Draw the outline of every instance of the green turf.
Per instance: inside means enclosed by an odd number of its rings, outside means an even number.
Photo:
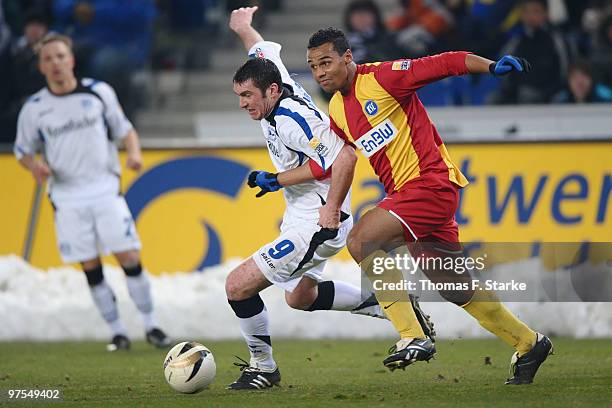
[[[612,406],[612,340],[584,340],[554,339],[555,352],[542,367],[534,384],[520,387],[503,385],[511,352],[507,346],[496,340],[438,341],[438,357],[431,364],[419,363],[403,371],[389,372],[380,365],[390,341],[275,341],[275,354],[283,376],[282,387],[271,390],[251,392],[230,392],[223,388],[240,373],[233,365],[233,353],[246,357],[246,347],[240,342],[204,342],[213,352],[217,362],[217,379],[211,387],[196,395],[184,395],[174,392],[166,385],[162,373],[162,362],[165,352],[153,349],[143,343],[135,343],[131,352],[107,353],[102,343],[0,343],[0,389],[4,393],[11,388],[61,388],[64,402],[52,405],[114,407],[136,406],[145,407],[179,406],[184,407],[333,407],[337,406],[476,407],[505,406],[521,407]],[[32,403],[7,403],[6,397],[0,399],[0,405],[24,406]],[[491,364],[485,365],[485,357],[490,357]]]

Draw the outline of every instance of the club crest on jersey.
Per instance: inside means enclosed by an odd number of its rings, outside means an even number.
[[[364,108],[365,112],[370,116],[371,116],[375,115],[378,111],[378,106],[373,100],[369,100],[365,103]]]
[[[88,109],[92,107],[93,105],[92,101],[89,99],[82,99],[81,102],[82,107],[86,109]]]
[[[392,65],[392,70],[394,71],[403,70],[407,70],[409,69],[411,65],[411,61],[409,60],[402,60],[400,61],[394,61]]]
[[[329,152],[329,148],[322,143],[319,139],[315,137],[309,141],[309,146],[319,155],[324,157],[327,156],[328,152]]]
[[[361,136],[357,141],[357,146],[364,156],[367,158],[371,157],[394,139],[399,132],[390,119],[386,119],[368,132]]]

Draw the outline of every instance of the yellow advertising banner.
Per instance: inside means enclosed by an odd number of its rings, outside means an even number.
[[[252,169],[273,170],[266,149],[223,149],[219,150],[150,150],[144,152],[145,167],[139,175],[125,169],[122,178],[123,191],[134,216],[143,245],[143,263],[153,274],[168,271],[188,271],[216,264],[232,258],[244,258],[277,236],[284,209],[282,193],[270,193],[259,199],[244,181]],[[535,143],[450,145],[449,150],[452,158],[471,182],[463,191],[457,216],[462,240],[468,242],[612,242],[612,217],[609,213],[612,193],[612,142],[591,143]],[[30,174],[20,166],[12,155],[4,154],[0,156],[2,183],[0,193],[0,254],[22,254],[36,185]],[[31,263],[40,267],[61,265],[53,225],[53,210],[48,200],[44,198],[36,227]],[[361,156],[353,185],[352,206],[357,218],[384,197],[384,192],[366,160]],[[348,254],[344,250],[338,257],[348,260]],[[530,254],[513,254],[522,258]]]

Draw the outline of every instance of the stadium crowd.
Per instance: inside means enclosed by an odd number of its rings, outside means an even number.
[[[385,21],[375,0],[353,0],[345,10],[344,22],[357,62],[364,62],[405,57],[413,58],[449,50],[468,50],[494,59],[504,54],[520,55],[532,63],[533,71],[528,76],[510,76],[500,83],[494,82],[485,87],[484,92],[489,91],[485,102],[502,104],[607,102],[612,99],[612,0],[600,0],[399,0],[402,6],[401,13],[392,16]],[[465,81],[479,81],[478,77],[453,82],[447,90],[458,94],[466,87]],[[460,103],[475,103],[459,95]]]
[[[510,76],[500,82],[491,78],[468,77],[444,81],[431,90],[434,104],[436,95],[443,95],[447,104],[464,104],[587,103],[612,102],[612,0],[398,0],[401,12],[385,18],[376,0],[351,0],[337,24],[346,30],[358,63],[404,57],[413,58],[453,49],[468,50],[494,59],[506,53],[519,55],[532,62],[533,72],[526,76]],[[282,0],[0,0],[0,143],[13,141],[17,115],[25,99],[44,85],[44,80],[37,68],[35,45],[49,30],[67,34],[74,38],[78,75],[94,77],[108,82],[115,88],[128,116],[133,119],[135,110],[145,103],[135,78],[139,72],[161,69],[203,70],[209,66],[209,53],[197,52],[200,44],[224,33],[209,17],[212,8],[229,10],[246,5],[259,4],[264,10],[273,11],[283,8]],[[425,95],[423,101],[433,100]]]
[[[142,93],[137,80],[138,73],[157,68],[176,67],[166,62],[168,57],[156,43],[164,44],[164,39],[169,37],[174,44],[172,48],[192,56],[196,54],[188,47],[196,41],[184,41],[185,37],[200,38],[207,29],[206,11],[216,4],[217,0],[88,0],[0,0],[0,106],[0,142],[11,142],[15,136],[17,115],[26,98],[44,86],[44,77],[38,72],[35,45],[50,31],[69,35],[73,38],[75,56],[77,61],[76,72],[78,76],[87,76],[108,82],[115,89],[127,115],[133,120],[136,108],[143,105]],[[194,65],[193,61],[185,61],[184,66]]]

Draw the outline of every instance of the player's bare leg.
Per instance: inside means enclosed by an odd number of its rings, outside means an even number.
[[[403,226],[398,219],[385,210],[376,207],[365,214],[358,222],[349,235],[347,246],[352,256],[371,281],[378,279],[384,282],[401,282],[403,278],[402,271],[392,268],[386,268],[384,273],[380,275],[374,273],[374,263],[377,258],[387,258],[386,251],[395,247],[404,240]],[[416,361],[422,360],[427,361],[435,355],[435,347],[430,339],[426,335],[412,306],[408,292],[404,291],[396,291],[390,292],[383,287],[373,285],[376,296],[385,313],[400,335],[400,341],[390,349],[390,354],[384,362],[385,366],[391,369],[402,368]],[[393,297],[388,296],[392,293]]]
[[[104,278],[103,269],[100,258],[96,258],[80,262],[87,279],[93,301],[101,315],[110,327],[113,334],[113,338],[107,346],[108,351],[127,350],[130,348],[130,342],[127,336],[127,332],[120,319],[114,293]]]
[[[360,288],[346,282],[336,280],[322,281],[318,281],[307,276],[303,276],[293,292],[285,291],[285,298],[288,305],[292,308],[311,312],[325,310],[348,311],[354,314],[359,314],[379,318],[386,318],[381,307],[374,296],[362,296],[362,292]]]
[[[239,379],[229,385],[229,389],[237,390],[248,389],[258,389],[270,387],[280,381],[280,374],[277,365],[272,356],[271,340],[269,336],[267,311],[258,293],[271,285],[252,258],[249,258],[228,274],[226,282],[226,293],[230,304],[240,321],[241,331],[248,345],[251,355],[250,363],[238,364],[243,372]],[[285,297],[287,302],[292,308],[309,311],[322,310],[337,310],[352,311],[361,305],[361,292],[358,287],[339,281],[327,281],[321,282],[304,275],[292,292],[286,291]]]
[[[154,346],[160,348],[170,347],[171,343],[170,338],[158,327],[153,310],[153,302],[151,294],[150,283],[147,275],[143,270],[140,260],[140,253],[137,249],[127,251],[113,253],[116,259],[126,274],[127,285],[129,294],[137,308],[141,313],[145,329],[145,337],[147,341]]]
[[[225,287],[228,300],[233,301],[242,301],[258,294],[264,289],[272,285],[259,269],[257,265],[252,258],[249,258],[242,262],[239,266],[232,270],[226,279]]]
[[[285,291],[285,298],[288,305],[292,308],[305,311],[309,310],[314,303],[318,296],[318,284],[320,283],[313,279],[307,277],[303,277],[295,288],[293,292]]]

